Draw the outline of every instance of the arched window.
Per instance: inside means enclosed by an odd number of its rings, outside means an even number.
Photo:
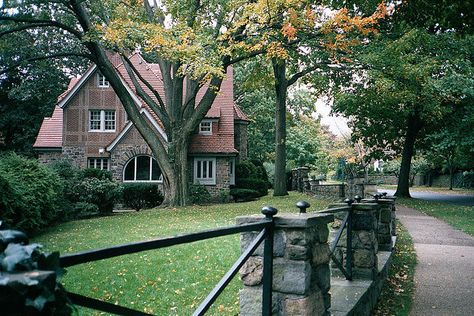
[[[124,168],[123,177],[123,182],[162,182],[162,174],[160,169],[156,161],[153,157],[145,155],[139,155],[141,156],[136,156],[129,160]]]

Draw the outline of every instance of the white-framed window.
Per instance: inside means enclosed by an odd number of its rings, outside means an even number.
[[[230,185],[235,185],[235,158],[231,158],[229,162],[229,179]]]
[[[105,170],[109,170],[109,158],[88,158],[88,162],[87,164],[88,168],[92,168]]]
[[[216,185],[216,158],[194,158],[194,182],[197,183],[207,185]]]
[[[98,73],[97,76],[97,86],[100,88],[108,88],[110,86],[109,82],[106,78],[105,76],[100,73]]]
[[[212,133],[212,121],[202,121],[199,126],[199,134],[204,135],[211,135]]]
[[[89,110],[89,131],[111,132],[115,132],[116,120],[116,114],[115,110]]]
[[[140,155],[136,156],[129,160],[125,166],[123,173],[123,182],[163,182],[162,174],[157,162],[153,157],[145,155]]]

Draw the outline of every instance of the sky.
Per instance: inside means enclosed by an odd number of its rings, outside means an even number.
[[[347,124],[347,119],[340,116],[331,115],[331,104],[325,100],[319,98],[316,104],[316,111],[321,117],[321,122],[323,125],[327,125],[332,133],[338,136],[349,136],[351,132]]]

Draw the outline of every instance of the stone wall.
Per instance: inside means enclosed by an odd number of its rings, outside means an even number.
[[[286,214],[275,216],[275,232],[273,248],[273,272],[272,315],[368,315],[376,304],[389,268],[395,240],[395,205],[394,198],[385,198],[369,199],[350,205],[352,211],[351,252],[347,251],[347,227],[344,231],[333,255],[352,273],[352,281],[344,281],[344,276],[334,264],[330,264],[331,253],[329,245],[333,242],[336,231],[348,209],[348,203],[339,203],[332,205],[329,209],[343,207],[346,211],[332,215],[325,213]],[[261,244],[239,273],[244,285],[240,293],[240,315],[261,315],[262,309],[263,248]],[[241,235],[241,252],[244,252],[257,235],[257,232],[246,232]],[[253,216],[237,217],[237,224],[241,225],[261,221],[261,217]],[[331,234],[328,229],[328,222],[333,222]],[[353,253],[350,260],[348,253]]]
[[[66,160],[70,161],[72,165],[78,168],[86,168],[87,164],[87,161],[85,151],[85,147],[83,146],[63,146],[63,149],[62,154],[65,160]]]
[[[286,214],[275,216],[275,234],[273,252],[273,276],[272,313],[276,315],[328,315],[331,300],[330,289],[330,274],[329,263],[330,257],[328,241],[329,230],[326,225],[333,220],[333,215],[326,215],[314,213],[300,215]],[[263,246],[260,246],[241,270],[241,278],[245,286],[240,293],[240,314],[248,316],[261,315],[262,307]],[[241,235],[241,248],[243,252],[256,236],[257,232],[248,232]],[[262,218],[248,216],[237,218],[237,224],[244,224],[262,220]]]
[[[38,161],[44,164],[49,164],[55,161],[57,161],[63,159],[62,152],[60,151],[49,151],[47,152],[39,152],[38,155]]]

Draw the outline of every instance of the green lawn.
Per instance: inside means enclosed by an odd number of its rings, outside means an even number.
[[[416,199],[408,199],[398,198],[397,203],[401,204],[442,220],[456,228],[474,236],[474,207],[454,205],[455,204],[442,203],[427,201]]]
[[[234,235],[215,239],[134,254],[68,268],[63,282],[67,290],[158,315],[187,315],[191,314],[240,255],[239,236]],[[177,209],[156,209],[65,223],[47,230],[32,241],[45,245],[47,251],[58,251],[62,254],[132,242],[219,227],[233,225],[236,216],[250,214],[259,214],[262,207],[270,204],[282,212],[299,212],[295,205],[296,201],[303,199],[311,203],[313,211],[325,208],[331,201],[313,199],[305,195],[290,192],[289,196],[276,198],[269,196],[253,202],[204,206],[195,206]],[[237,276],[210,309],[209,315],[237,315],[239,310],[238,291],[241,286]],[[92,312],[81,308],[78,313],[87,315]]]

